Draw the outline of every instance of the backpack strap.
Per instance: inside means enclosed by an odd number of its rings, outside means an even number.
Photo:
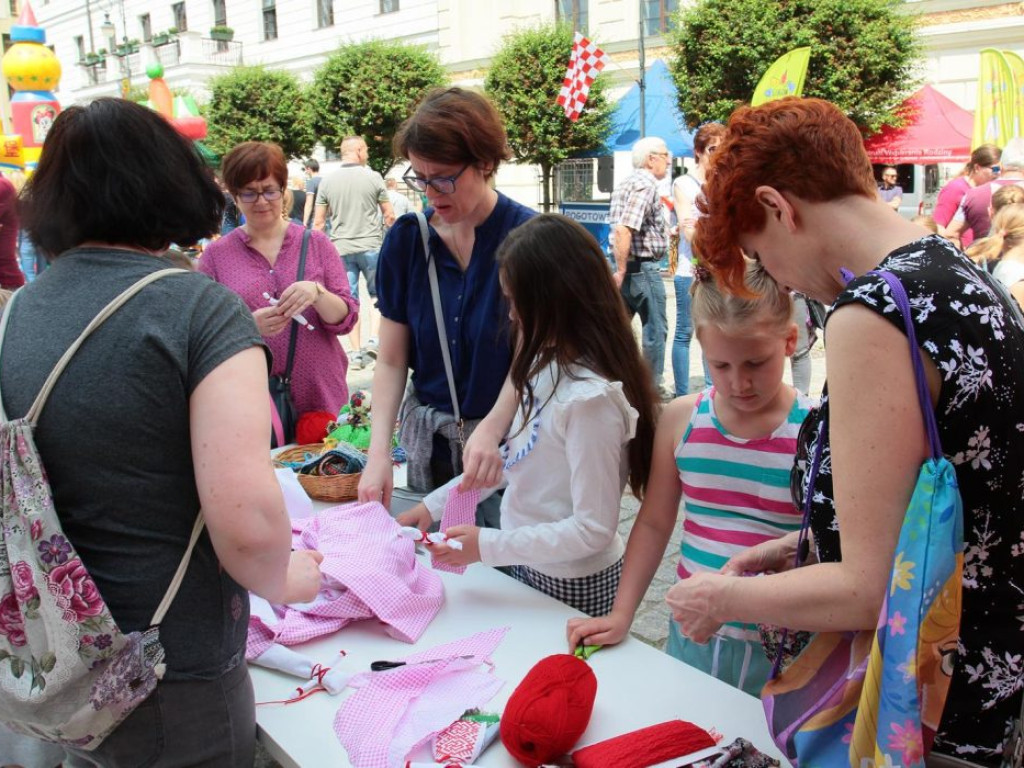
[[[197,516],[188,545],[179,563],[178,567],[164,596],[157,608],[150,623],[151,627],[159,626],[176,596],[189,565],[192,553],[205,524],[201,509]]]
[[[169,275],[188,272],[187,270],[176,268],[168,268],[151,273],[130,286],[106,305],[85,328],[58,361],[48,376],[25,418],[28,423],[34,426],[50,393],[69,362],[88,337],[112,315],[147,285]],[[14,300],[13,296],[0,323],[0,353],[2,353],[2,345]],[[0,400],[0,419],[7,420]]]

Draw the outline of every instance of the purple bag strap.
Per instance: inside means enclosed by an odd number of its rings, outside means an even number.
[[[912,319],[912,309],[903,285],[897,276],[886,270],[875,270],[868,273],[881,277],[889,286],[892,297],[903,316],[905,331],[908,338],[919,403],[924,421],[932,458],[937,459],[942,458],[941,444],[935,415],[928,389],[928,385]]]

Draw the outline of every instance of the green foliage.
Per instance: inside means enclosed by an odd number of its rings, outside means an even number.
[[[204,115],[208,121],[208,137],[205,143],[218,154],[222,155],[239,143],[250,140],[277,142],[288,157],[308,156],[315,144],[308,99],[295,76],[287,72],[268,69],[262,66],[244,66],[235,68],[224,75],[212,79],[209,83],[211,97]]]
[[[545,210],[550,206],[550,178],[552,168],[575,154],[600,147],[610,131],[612,109],[605,96],[603,78],[599,76],[592,85],[586,106],[578,121],[574,123],[568,120],[562,107],[556,103],[572,48],[573,34],[571,27],[550,25],[521,31],[508,35],[494,58],[485,82],[485,89],[504,119],[510,146],[518,161],[540,165],[543,177]]]
[[[369,41],[341,46],[315,74],[310,90],[311,102],[314,106],[313,127],[318,141],[337,150],[344,136],[359,135],[366,140],[369,152],[368,165],[384,175],[393,165],[392,140],[402,122],[408,117],[419,98],[429,89],[447,84],[447,76],[435,55],[423,49],[388,41]]]
[[[796,47],[811,46],[811,55],[803,96],[825,98],[838,106],[867,133],[873,133],[883,125],[901,122],[896,109],[917,84],[916,72],[921,56],[921,46],[915,34],[915,19],[898,11],[900,0],[701,0],[680,11],[671,39],[676,56],[670,67],[679,93],[679,106],[691,128],[710,120],[725,121],[738,104],[749,102],[760,78],[776,58]]]

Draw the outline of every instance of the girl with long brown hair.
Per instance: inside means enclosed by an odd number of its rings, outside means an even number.
[[[636,344],[626,311],[600,247],[581,225],[557,214],[537,216],[511,233],[498,252],[499,274],[512,325],[513,355],[509,376],[519,404],[503,453],[505,457],[500,531],[460,525],[446,530],[448,537],[462,542],[461,551],[438,546],[433,551],[439,561],[462,565],[478,561],[495,566],[511,566],[514,577],[590,615],[602,615],[611,608],[621,571],[624,545],[617,531],[621,497],[627,481],[636,497],[642,497],[651,461],[656,410],[652,379]],[[462,482],[459,476],[425,498],[423,504],[398,518],[401,522],[426,528],[433,519],[440,519],[449,490]]]

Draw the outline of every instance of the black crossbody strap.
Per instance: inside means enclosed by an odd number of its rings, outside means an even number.
[[[293,321],[290,333],[289,344],[286,366],[283,375],[284,381],[290,381],[294,361],[299,325],[299,323]],[[297,273],[296,282],[300,282],[304,279],[306,259],[311,230],[307,229],[303,231],[303,236]]]

